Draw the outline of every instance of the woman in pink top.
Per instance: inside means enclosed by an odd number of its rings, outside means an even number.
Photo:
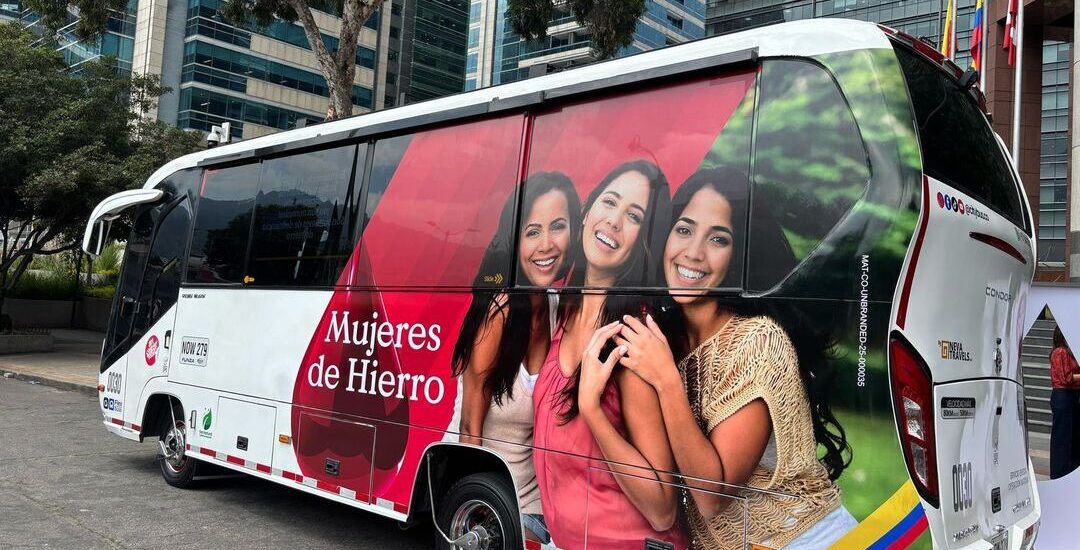
[[[625,349],[601,350],[618,329],[622,314],[641,312],[642,299],[587,291],[565,298],[560,306],[559,323],[535,387],[534,459],[544,515],[554,544],[563,550],[641,548],[647,538],[687,547],[677,519],[677,490],[671,484],[675,467],[655,392],[644,381],[625,369],[612,370]],[[570,258],[574,263],[569,288],[603,289],[622,286],[640,287],[653,279],[648,275],[657,268],[649,262],[650,250],[662,250],[664,231],[653,231],[665,223],[670,201],[667,183],[658,167],[646,161],[632,161],[616,167],[590,194],[583,207],[584,218],[582,239],[572,244]]]

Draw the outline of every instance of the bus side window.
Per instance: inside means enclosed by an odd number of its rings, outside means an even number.
[[[353,237],[359,212],[354,187],[359,185],[353,177],[357,145],[341,147],[266,160],[262,161],[247,272],[249,284],[265,286],[333,286],[353,249]],[[365,154],[366,145],[360,145],[361,156]]]
[[[525,223],[544,221],[542,217],[528,215],[534,204],[539,204],[539,189],[557,189],[560,179],[573,195],[569,225],[572,234],[559,275],[554,280],[527,266],[517,285],[529,287],[576,287],[599,286],[629,290],[664,288],[695,292],[707,287],[733,292],[743,289],[750,142],[754,105],[756,72],[743,69],[719,75],[666,82],[662,85],[557,106],[536,115],[530,143],[528,174],[522,208]],[[528,244],[529,232],[522,232],[521,243]],[[607,276],[588,281],[594,272]]]
[[[943,70],[900,46],[895,50],[906,80],[918,128],[924,168],[924,172],[972,196],[1004,216],[1017,226],[1029,229],[1019,190],[1004,154],[999,146],[985,117],[974,102]]]
[[[259,164],[248,164],[216,170],[206,170],[201,187],[201,196],[196,214],[191,243],[187,279],[187,283],[243,283],[244,265],[248,243],[259,173]]]
[[[524,120],[523,115],[512,115],[382,139],[375,143],[365,191],[365,214],[355,284],[359,286],[398,287],[504,287],[509,284],[521,142]]]
[[[769,291],[811,254],[864,193],[870,176],[868,155],[851,112],[833,79],[823,68],[808,62],[788,60],[769,60],[764,63],[756,125],[747,288],[754,291]]]

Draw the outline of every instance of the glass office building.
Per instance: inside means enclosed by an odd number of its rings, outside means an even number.
[[[1038,221],[1038,261],[1043,264],[1064,265],[1067,223],[1069,140],[1069,92],[1071,43],[1045,39],[1041,52],[1042,62],[1042,89]]]
[[[506,0],[471,0],[469,20],[468,53],[465,70],[465,89],[472,89],[524,79],[532,75],[568,68],[592,62],[590,36],[586,29],[577,23],[566,5],[556,4],[556,16],[549,22],[546,37],[535,41],[525,41],[511,29],[506,20]],[[631,44],[618,52],[618,57],[705,37],[705,3],[700,0],[647,0],[645,12],[639,20]]]
[[[159,75],[163,85],[172,89],[148,115],[180,127],[208,131],[214,126],[230,121],[234,138],[250,138],[324,119],[330,92],[301,24],[277,21],[265,27],[226,20],[220,13],[223,0],[130,0],[125,11],[111,13],[106,34],[96,40],[80,41],[73,36],[75,17],[59,32],[60,48],[72,67],[104,55],[113,55],[120,70]],[[352,98],[356,114],[397,104],[433,98],[463,90],[469,0],[390,0],[365,23],[358,40]],[[327,49],[333,52],[338,48],[340,21],[334,14],[313,11]],[[0,5],[0,16],[46,32],[35,15],[14,0]]]
[[[469,16],[469,0],[390,0],[391,9],[385,101],[387,107],[431,99],[463,91]]]
[[[323,120],[329,95],[328,86],[310,50],[305,32],[299,24],[277,21],[265,28],[254,25],[235,25],[220,16],[221,0],[188,0],[184,21],[183,43],[180,58],[175,122],[180,127],[209,131],[212,126],[228,121],[235,137],[251,137]],[[357,50],[357,81],[353,87],[353,102],[359,112],[376,109],[375,96],[376,43],[381,14],[377,12],[364,26]],[[336,33],[323,32],[322,39],[328,50],[336,51],[338,44]],[[336,30],[337,19],[327,14],[318,14],[324,30]],[[163,102],[159,117],[167,121],[173,116],[168,102]],[[167,58],[162,67],[164,81],[170,72]]]
[[[69,13],[67,24],[59,29],[55,35],[58,49],[63,53],[67,64],[77,70],[80,65],[103,56],[111,56],[118,70],[129,73],[132,68],[133,47],[136,22],[136,9],[138,0],[130,0],[123,11],[110,10],[106,25],[106,31],[99,37],[89,40],[80,40],[73,31],[78,18],[73,14]],[[18,0],[6,3],[0,3],[0,23],[8,21],[17,21],[23,26],[40,35],[46,32],[37,14],[29,10],[23,9]]]

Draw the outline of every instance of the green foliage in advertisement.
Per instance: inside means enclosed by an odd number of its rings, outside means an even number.
[[[753,208],[748,255],[747,290],[766,292],[779,300],[794,299],[807,319],[821,320],[818,329],[830,340],[831,405],[852,449],[852,462],[839,479],[845,505],[859,521],[866,518],[908,481],[893,416],[887,361],[888,332],[896,285],[917,222],[921,175],[921,162],[904,81],[892,49],[832,53],[813,62],[781,59],[765,60],[755,90],[744,99],[713,146],[703,164],[745,167],[751,178]],[[760,274],[776,251],[755,249],[753,242],[759,208],[779,224],[788,245],[801,266],[787,278],[769,279]],[[929,549],[930,539],[925,534],[912,547]]]

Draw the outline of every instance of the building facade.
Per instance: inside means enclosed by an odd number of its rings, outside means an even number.
[[[119,71],[159,75],[163,84],[174,91],[161,97],[153,112],[143,113],[180,127],[208,131],[215,125],[230,122],[234,138],[250,138],[323,120],[328,104],[328,87],[301,25],[278,20],[267,27],[233,24],[219,13],[223,0],[130,0],[125,12],[111,11],[107,32],[95,40],[82,41],[73,35],[75,16],[56,36],[60,48],[71,67],[105,55],[113,56]],[[353,92],[354,114],[463,91],[468,17],[468,0],[390,0],[364,24],[359,38]],[[312,11],[328,49],[336,50],[341,20],[330,14]],[[44,32],[35,15],[14,1],[0,5],[0,19],[15,20]]]
[[[585,64],[593,61],[589,34],[574,18],[566,5],[556,4],[556,16],[548,24],[546,38],[534,41],[525,41],[511,29],[506,18],[507,0],[471,0],[469,7],[468,45],[465,72],[465,89],[474,89],[524,79],[530,76]],[[638,22],[632,44],[622,49],[616,56],[627,55],[705,37],[705,3],[701,0],[647,0],[645,12]]]
[[[391,11],[387,78],[383,104],[388,107],[430,99],[463,91],[469,18],[469,0],[390,0]]]
[[[1074,0],[1023,0],[1025,8],[1024,56],[1022,62],[1022,102],[1019,170],[1036,219],[1038,242],[1037,279],[1047,281],[1080,281],[1080,208],[1069,204],[1080,202],[1080,186],[1074,169],[1070,171],[1070,154],[1077,147],[1069,141],[1070,125],[1076,124],[1077,112],[1069,107],[1076,104],[1075,92],[1069,89],[1076,65],[1072,44],[1076,17]],[[937,45],[941,39],[946,1],[937,0],[708,0],[706,29],[709,35],[718,35],[780,22],[819,17],[842,17],[881,23]],[[995,129],[1011,147],[1013,82],[1014,71],[1001,47],[1008,0],[986,0],[989,26],[985,90]],[[975,0],[957,0],[957,64],[964,68],[970,65],[970,42]]]
[[[66,63],[77,71],[80,65],[103,56],[115,57],[117,69],[123,72],[130,72],[133,52],[136,18],[137,0],[129,0],[123,11],[110,11],[106,26],[106,31],[98,38],[91,40],[79,40],[74,33],[74,27],[77,20],[74,15],[69,16],[68,23],[55,33],[58,48],[64,55]],[[37,14],[23,8],[19,0],[8,0],[8,3],[0,3],[0,23],[16,22],[34,31],[45,32]]]

